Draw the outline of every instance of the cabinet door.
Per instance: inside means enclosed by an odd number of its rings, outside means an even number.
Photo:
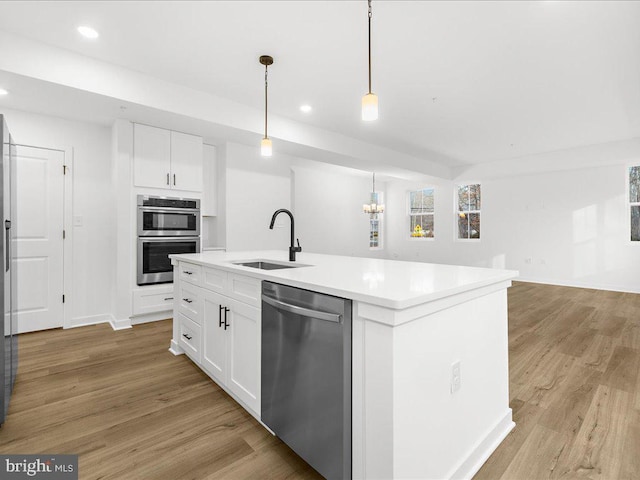
[[[261,314],[260,309],[232,299],[224,299],[229,305],[228,321],[230,325],[228,333],[228,374],[227,387],[232,392],[257,414],[260,414],[261,399],[260,395],[261,381],[260,373],[261,357]]]
[[[197,136],[171,131],[171,188],[180,190],[195,191],[202,192],[203,164],[203,145],[202,138]]]
[[[170,131],[162,129],[139,124],[134,124],[134,185],[139,187],[170,188],[170,168],[171,142]]]
[[[227,337],[228,327],[225,331],[224,320],[224,312],[225,302],[224,297],[215,293],[203,290],[203,338],[202,365],[219,383],[226,384],[227,367]],[[229,320],[229,313],[227,313],[227,324]]]
[[[218,191],[217,182],[217,152],[215,146],[208,145],[204,144],[203,149],[203,191],[201,207],[202,215],[205,216],[217,216],[217,195]]]

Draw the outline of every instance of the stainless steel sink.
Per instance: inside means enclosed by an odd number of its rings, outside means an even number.
[[[308,265],[297,264],[283,263],[278,263],[262,260],[250,260],[252,261],[235,262],[231,262],[235,265],[243,266],[247,267],[260,269],[265,270],[272,270],[294,268],[303,267]]]

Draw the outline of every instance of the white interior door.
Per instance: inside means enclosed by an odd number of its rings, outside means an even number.
[[[16,159],[17,225],[16,241],[17,273],[17,319],[18,333],[54,328],[63,326],[63,242],[64,152],[34,147],[18,146]]]

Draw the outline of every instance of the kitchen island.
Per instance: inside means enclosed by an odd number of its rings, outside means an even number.
[[[513,271],[305,253],[299,253],[295,268],[265,270],[233,264],[241,261],[262,260],[288,264],[288,253],[283,251],[258,251],[254,252],[212,252],[171,256],[174,267],[174,333],[170,349],[175,354],[185,353],[256,418],[260,419],[260,284],[265,280],[353,300],[352,350],[352,478],[471,478],[514,426],[508,400],[507,289],[518,273]]]

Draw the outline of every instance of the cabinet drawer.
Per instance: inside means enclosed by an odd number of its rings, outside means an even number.
[[[202,300],[202,296],[199,288],[193,285],[186,283],[181,283],[180,288],[178,302],[179,307],[179,312],[198,324],[201,324]]]
[[[201,327],[190,319],[179,313],[177,320],[179,323],[179,344],[190,358],[195,362],[199,364],[200,363],[201,347]]]
[[[261,307],[261,280],[247,276],[229,273],[228,276],[227,289],[225,293],[232,298],[256,307]]]
[[[134,315],[138,315],[163,311],[172,310],[174,305],[174,299],[173,286],[168,287],[134,290],[133,295],[133,311]]]
[[[223,293],[226,287],[228,275],[226,271],[214,269],[212,268],[204,267],[202,275],[203,277],[202,286],[207,289],[219,293]]]
[[[179,272],[180,280],[186,282],[196,285],[201,286],[202,267],[198,265],[180,262],[179,267]]]

